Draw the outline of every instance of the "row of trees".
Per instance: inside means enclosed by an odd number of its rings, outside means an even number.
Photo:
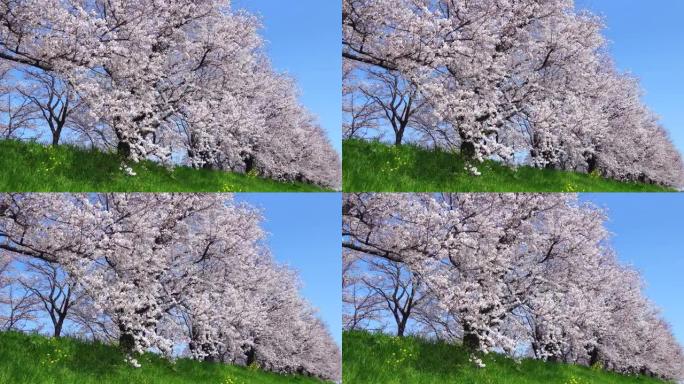
[[[196,359],[247,365],[255,364],[274,372],[306,374],[328,379],[339,379],[341,362],[339,348],[313,309],[299,294],[299,283],[294,272],[274,262],[265,246],[260,213],[250,206],[234,202],[230,196],[214,194],[103,194],[99,195],[35,194],[18,195],[0,194],[0,325],[5,329],[38,330],[51,324],[55,338],[66,331],[77,336],[117,341],[135,365],[135,354],[152,350],[172,358],[179,350]]]
[[[678,186],[684,185],[684,162],[658,119],[642,102],[640,86],[634,77],[618,71],[608,55],[600,18],[588,13],[575,11],[573,0],[486,0],[473,2],[449,0],[343,0],[343,31],[345,136],[349,137],[373,135],[377,130],[394,132],[394,144],[400,145],[408,133],[427,145],[459,150],[473,160],[492,158],[510,162],[518,161],[522,153],[533,166],[598,173],[610,178]]]
[[[516,357],[522,353],[540,359],[601,366],[618,372],[651,375],[669,379],[684,378],[684,352],[673,335],[669,325],[642,292],[642,282],[637,272],[619,263],[610,244],[603,211],[590,204],[579,202],[576,195],[550,194],[351,194],[345,196],[343,209],[344,285],[344,322],[347,329],[394,329],[400,337],[408,330],[431,337],[459,341],[474,351],[500,351]]]
[[[153,158],[169,161],[179,159],[193,166],[247,172],[253,171],[275,179],[304,181],[335,188],[340,184],[340,159],[314,117],[299,103],[296,87],[292,79],[274,71],[264,53],[259,21],[251,15],[231,10],[229,0],[216,0],[159,2],[151,0],[42,0],[18,1],[2,0],[0,4],[0,68],[3,75],[1,90],[2,135],[6,137],[26,137],[48,132],[53,145],[59,144],[65,136],[113,149],[132,161]]]

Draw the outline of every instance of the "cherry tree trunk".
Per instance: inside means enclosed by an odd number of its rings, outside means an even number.
[[[120,141],[117,145],[117,153],[120,157],[125,158],[131,157],[130,156],[131,152],[131,148],[129,143]]]
[[[475,144],[469,141],[463,141],[461,144],[460,149],[461,155],[466,159],[471,159],[475,157]]]

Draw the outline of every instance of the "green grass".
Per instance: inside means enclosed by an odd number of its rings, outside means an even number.
[[[486,161],[476,165],[482,176],[472,176],[465,169],[466,162],[459,154],[438,150],[426,150],[409,144],[398,147],[390,146],[379,142],[354,139],[343,142],[343,192],[362,192],[366,191],[379,192],[658,192],[675,191],[661,186],[636,183],[624,183],[589,174],[542,169],[524,166],[515,169],[495,161]]]
[[[363,332],[344,332],[343,337],[343,383],[348,384],[380,383],[385,384],[580,384],[663,384],[663,381],[645,377],[625,376],[597,369],[573,365],[551,363],[528,359],[518,362],[498,354],[490,354],[483,358],[486,368],[478,368],[469,361],[469,353],[460,346],[439,342],[430,342],[412,337],[400,338]]]
[[[7,140],[2,140],[0,144],[0,192],[193,192],[319,192],[324,190],[317,186],[301,183],[285,183],[242,174],[182,167],[168,169],[152,161],[146,161],[131,165],[137,176],[126,175],[121,169],[121,159],[115,154],[63,145],[56,148],[35,143]]]
[[[201,362],[184,359],[180,359],[173,363],[152,354],[147,354],[140,358],[141,368],[134,368],[124,362],[124,356],[117,348],[99,343],[87,343],[65,338],[59,340],[36,335],[9,332],[0,334],[0,384],[239,384],[314,384],[323,382],[308,377],[279,375],[265,372],[252,368],[246,368],[222,364]]]

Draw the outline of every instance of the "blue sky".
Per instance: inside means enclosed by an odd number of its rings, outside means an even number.
[[[613,243],[621,261],[635,267],[641,272],[646,284],[646,294],[662,310],[665,317],[673,326],[676,335],[680,343],[684,344],[684,308],[682,297],[684,290],[684,249],[682,245],[684,210],[684,194],[659,194],[629,193],[621,194],[601,193],[599,194],[582,194],[580,199],[593,202],[599,206],[608,209],[609,221],[606,226],[614,234]]]
[[[341,0],[233,0],[233,8],[244,9],[261,17],[263,25],[262,35],[267,41],[267,51],[276,69],[287,72],[297,80],[301,91],[303,104],[317,116],[328,134],[334,147],[341,152],[341,9]]]
[[[576,6],[581,9],[588,9],[604,17],[607,28],[604,33],[611,42],[611,52],[619,68],[630,72],[638,76],[645,91],[645,100],[651,109],[661,116],[663,124],[669,131],[680,152],[684,152],[684,65],[684,33],[681,18],[684,13],[684,1],[678,0],[576,0]]]
[[[268,243],[275,258],[298,271],[303,284],[302,294],[318,309],[321,317],[327,324],[337,343],[341,346],[341,214],[341,195],[337,193],[242,193],[236,195],[236,200],[247,202],[262,209],[265,219],[264,228],[269,234]]]

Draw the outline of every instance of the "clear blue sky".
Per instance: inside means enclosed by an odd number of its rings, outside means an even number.
[[[607,27],[605,34],[611,42],[611,52],[619,68],[630,72],[638,76],[645,91],[645,100],[649,107],[662,117],[663,124],[669,131],[680,152],[684,152],[684,33],[681,19],[684,14],[684,1],[680,0],[576,0],[576,6],[581,9],[587,9],[604,17]]]
[[[263,26],[262,35],[267,41],[267,51],[276,69],[287,72],[297,80],[301,91],[303,104],[317,116],[328,134],[335,148],[341,153],[341,37],[341,0],[233,0],[233,8],[244,9],[261,17]]]
[[[236,200],[248,202],[262,209],[265,219],[264,228],[269,234],[268,242],[275,258],[298,271],[303,284],[302,295],[319,310],[320,317],[325,321],[336,341],[341,347],[341,220],[341,195],[337,193],[241,193],[236,195]]]
[[[581,194],[583,200],[593,202],[599,206],[608,209],[609,221],[607,225],[613,235],[613,243],[621,261],[634,266],[641,272],[646,284],[646,294],[662,310],[665,317],[672,325],[679,342],[684,345],[684,301],[682,297],[684,293],[684,247],[682,247],[682,238],[684,234],[684,193],[663,194],[629,193],[622,194],[598,193],[598,194]]]

